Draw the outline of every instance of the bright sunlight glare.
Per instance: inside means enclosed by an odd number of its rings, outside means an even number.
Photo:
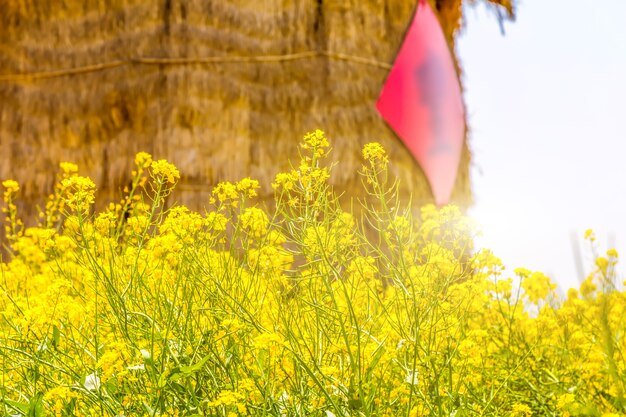
[[[482,7],[468,8],[467,13],[467,31],[459,38],[459,44],[470,130],[470,145],[473,155],[472,179],[476,205],[469,213],[483,226],[484,234],[479,242],[501,257],[511,273],[513,268],[523,265],[547,273],[564,288],[578,286],[580,278],[590,271],[593,256],[588,242],[582,241],[586,228],[595,229],[600,256],[611,246],[626,255],[626,248],[621,244],[626,238],[626,166],[624,162],[626,136],[623,121],[623,105],[626,94],[626,58],[624,17],[626,13],[626,1],[614,0],[594,4],[581,0],[519,1],[517,21],[504,24],[505,36],[501,35],[497,19]]]

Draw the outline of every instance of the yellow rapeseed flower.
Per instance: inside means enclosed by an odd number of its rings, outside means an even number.
[[[151,166],[152,162],[152,155],[146,152],[140,152],[136,154],[135,159],[135,165],[141,168],[147,168]]]
[[[204,222],[207,228],[211,230],[218,231],[218,232],[225,231],[228,223],[228,218],[222,214],[214,212],[211,212],[207,214]]]
[[[78,172],[78,167],[76,164],[68,162],[61,162],[60,165],[59,165],[63,173],[66,177],[72,176]]]
[[[381,144],[376,142],[372,142],[364,145],[362,152],[363,156],[366,161],[370,161],[387,162],[387,158],[385,150]]]
[[[519,403],[517,403],[513,405],[511,417],[529,417],[533,415],[532,411],[528,405]]]
[[[175,184],[178,179],[180,179],[180,174],[176,166],[172,164],[165,160],[159,160],[157,161],[153,161],[150,166],[151,168],[153,177],[159,180],[163,179],[167,179],[167,182],[171,184]]]
[[[248,177],[237,182],[236,187],[237,190],[248,198],[252,198],[258,195],[256,190],[260,188],[259,182]]]
[[[521,287],[524,289],[526,295],[531,303],[537,304],[541,300],[545,299],[556,287],[549,277],[540,272],[536,272],[530,273],[529,271],[517,268],[515,272],[522,277]]]
[[[274,182],[272,184],[272,188],[276,190],[281,187],[286,191],[291,191],[294,187],[297,180],[297,174],[296,176],[293,171],[292,173],[278,173],[275,178]]]
[[[81,176],[71,176],[71,177],[63,179],[61,183],[63,188],[67,190],[66,201],[67,204],[70,208],[81,212],[87,210],[94,203],[95,197],[95,183],[90,178]]]
[[[6,189],[6,192],[11,194],[16,193],[19,189],[20,188],[18,182],[14,180],[6,180],[2,182],[2,186]]]
[[[561,394],[558,398],[557,403],[557,408],[562,411],[567,411],[570,406],[575,403],[575,395],[571,393],[567,393],[562,395]]]
[[[212,194],[217,197],[220,202],[224,203],[230,201],[233,206],[235,206],[239,196],[236,185],[228,181],[224,181],[217,184],[212,190]]]
[[[310,132],[305,135],[303,140],[304,144],[301,145],[303,149],[307,149],[311,148],[317,150],[320,157],[323,153],[323,149],[329,147],[329,143],[326,137],[324,132],[318,129],[313,132]],[[321,153],[318,152],[321,151]]]
[[[525,269],[516,270],[523,291],[518,293],[515,279],[504,275],[504,265],[491,251],[465,251],[471,225],[457,208],[424,207],[415,219],[394,203],[382,213],[372,206],[355,216],[344,210],[332,188],[323,186],[331,170],[317,162],[318,151],[306,156],[297,170],[277,176],[277,200],[283,204],[276,217],[246,203],[243,209],[200,214],[181,206],[166,208],[145,204],[173,176],[166,164],[154,164],[160,187],[145,187],[140,180],[153,163],[150,155],[138,153],[131,194],[142,197],[135,203],[121,203],[93,216],[67,209],[66,201],[86,209],[96,187],[90,180],[77,176],[72,164],[49,202],[56,217],[44,227],[19,228],[13,195],[20,187],[14,182],[4,182],[9,232],[7,250],[0,263],[0,335],[4,364],[0,386],[8,413],[24,412],[26,406],[51,416],[180,416],[200,413],[229,417],[267,414],[340,416],[372,413],[380,416],[471,415],[522,417],[543,414],[567,417],[583,413],[606,417],[621,415],[626,349],[626,298],[622,285],[613,285],[618,252],[610,249],[578,291],[569,289],[567,299],[550,296],[555,286],[546,275]],[[246,178],[238,183],[223,183],[213,190],[213,198],[221,200],[220,208],[245,201],[256,192],[258,182]],[[304,145],[318,150],[325,146],[323,133],[309,135]],[[364,156],[376,161],[386,157],[381,148],[371,145]],[[378,176],[380,165],[365,164]],[[392,196],[379,181],[384,198]]]
[[[255,207],[251,207],[246,209],[240,217],[242,227],[253,236],[258,237],[265,235],[269,224],[269,220],[267,216],[264,211]]]

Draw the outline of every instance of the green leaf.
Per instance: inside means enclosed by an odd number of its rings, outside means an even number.
[[[60,342],[60,332],[59,328],[55,325],[53,326],[52,337],[52,346],[56,349],[58,349]]]
[[[355,399],[350,399],[348,402],[349,407],[354,410],[360,409],[362,406],[363,405],[361,400],[358,398],[353,398]]]
[[[24,414],[28,413],[29,405],[30,404],[26,404],[14,401],[7,399],[3,399],[3,402],[10,407]]]
[[[176,381],[184,377],[185,375],[182,373],[180,368],[178,367],[174,367],[170,372],[167,379],[169,381]]]
[[[29,403],[27,414],[28,417],[44,417],[43,397],[43,393],[38,393],[33,397],[32,397]]]
[[[164,371],[164,372],[160,374],[157,385],[160,389],[166,386],[168,381],[172,378],[172,376],[178,373],[173,371],[171,373],[168,371]]]
[[[117,380],[115,379],[111,379],[105,383],[104,387],[107,393],[111,395],[115,395],[119,393],[119,389]]]
[[[210,359],[210,355],[207,355],[194,365],[186,366],[181,367],[180,370],[183,374],[192,374],[202,369],[202,368],[206,362]]]
[[[373,353],[372,358],[369,365],[366,370],[365,375],[368,380],[377,365],[383,356],[385,352],[384,343],[380,343],[379,345]]]

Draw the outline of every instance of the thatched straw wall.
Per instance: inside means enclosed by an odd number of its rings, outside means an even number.
[[[297,159],[297,144],[303,134],[318,127],[328,132],[334,147],[333,157],[342,163],[333,180],[342,190],[356,190],[360,179],[354,174],[361,164],[360,149],[367,141],[378,140],[388,149],[404,191],[413,193],[419,202],[431,201],[430,189],[417,163],[379,116],[374,105],[418,0],[65,0],[4,0],[0,12],[0,177],[17,179],[28,202],[41,202],[52,186],[59,161],[73,161],[99,185],[99,199],[117,200],[120,188],[127,182],[135,152],[143,150],[174,162],[185,175],[173,199],[199,209],[208,201],[209,186],[219,181],[251,176],[261,180],[270,194],[269,184],[277,171],[287,168],[287,159]],[[460,0],[431,0],[441,13],[443,27],[450,42],[460,23]],[[452,201],[466,206],[472,198],[468,174],[470,155],[465,146]]]

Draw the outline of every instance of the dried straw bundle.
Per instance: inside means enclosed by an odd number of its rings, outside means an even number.
[[[261,180],[266,197],[272,192],[268,185],[277,171],[286,169],[288,159],[297,160],[297,143],[305,132],[320,128],[328,132],[334,147],[333,157],[342,164],[332,180],[340,189],[352,193],[359,189],[359,179],[354,174],[361,164],[360,149],[365,142],[380,141],[389,152],[395,174],[400,178],[404,194],[412,193],[418,204],[432,200],[424,174],[403,145],[377,114],[374,104],[415,9],[416,0],[65,0],[4,0],[0,13],[0,178],[14,178],[22,184],[22,195],[31,207],[51,191],[59,161],[73,161],[98,184],[100,201],[115,200],[126,183],[136,151],[144,150],[177,164],[184,176],[173,199],[198,210],[207,203],[210,184],[250,176]],[[450,45],[461,23],[461,0],[431,0],[439,12]],[[470,153],[465,146],[452,201],[465,206],[472,200],[468,172]],[[512,13],[510,0],[489,0],[503,5]]]

